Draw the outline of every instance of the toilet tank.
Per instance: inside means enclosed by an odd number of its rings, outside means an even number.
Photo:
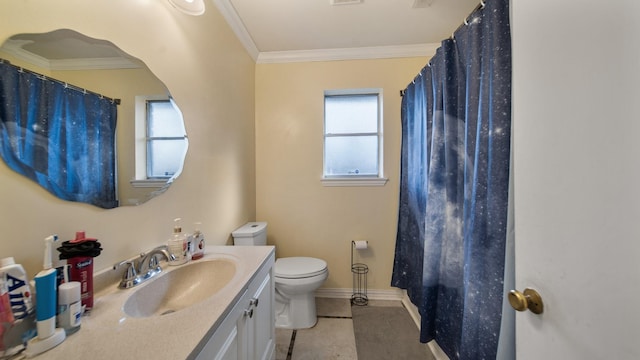
[[[250,222],[232,232],[233,240],[234,238],[234,245],[252,246],[257,245],[266,245],[267,233],[267,222]]]

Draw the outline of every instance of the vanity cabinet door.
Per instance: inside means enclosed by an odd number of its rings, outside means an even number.
[[[246,333],[249,344],[249,359],[256,360],[268,360],[274,358],[275,348],[275,313],[273,305],[274,301],[274,284],[272,276],[272,268],[268,268],[263,277],[258,277],[254,288],[249,288],[249,294],[253,294],[250,300],[253,305],[253,315],[247,323]]]
[[[244,301],[240,300],[233,308],[198,355],[195,360],[236,360],[245,359],[242,355],[246,347],[246,342],[243,338],[244,326]],[[247,299],[247,292],[241,298]]]
[[[269,360],[275,358],[275,322],[273,268],[274,261],[273,254],[258,271],[238,301],[234,306],[197,356],[196,360]]]
[[[238,303],[242,311],[237,318],[236,325],[237,333],[235,342],[238,350],[234,360],[269,360],[275,358],[275,313],[273,305],[274,297],[274,284],[272,276],[272,266],[269,265],[262,268],[254,279],[250,284],[245,294]],[[219,359],[227,359],[225,356]]]

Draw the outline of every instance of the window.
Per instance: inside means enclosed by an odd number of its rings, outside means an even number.
[[[188,142],[181,112],[172,100],[164,96],[136,96],[136,181],[132,182],[136,186],[161,186],[181,172],[184,158],[188,146]]]
[[[149,179],[171,178],[180,170],[186,143],[186,138],[183,120],[180,113],[169,100],[148,100],[146,104],[147,109],[146,113],[147,145],[147,166],[146,177]]]
[[[382,157],[383,152],[381,111],[382,107],[382,89],[361,89],[359,90],[342,90],[326,91],[324,98],[324,169],[323,185],[328,186],[353,186],[384,185]]]

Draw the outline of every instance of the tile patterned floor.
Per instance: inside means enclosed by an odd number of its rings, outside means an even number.
[[[350,299],[316,298],[318,321],[314,328],[298,330],[276,329],[276,360],[357,360],[356,346],[351,315]],[[399,301],[369,301],[369,306],[403,306]]]

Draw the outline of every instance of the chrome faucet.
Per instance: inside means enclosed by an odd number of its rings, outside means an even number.
[[[139,261],[138,274],[146,274],[152,276],[162,271],[162,269],[159,264],[157,256],[161,255],[167,262],[170,261],[175,260],[175,256],[169,252],[167,245],[163,245],[157,247],[146,253],[141,254],[141,260]]]
[[[140,253],[140,260],[136,263],[136,259],[123,261],[114,265],[113,268],[115,270],[122,266],[127,266],[118,287],[122,289],[128,289],[140,284],[151,278],[163,270],[159,264],[158,256],[162,256],[167,261],[175,260],[175,256],[169,252],[167,246],[163,245],[155,248],[146,253]]]

